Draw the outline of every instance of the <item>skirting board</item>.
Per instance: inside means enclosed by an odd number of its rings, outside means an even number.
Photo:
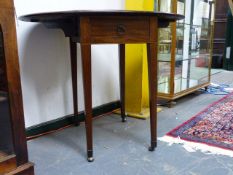
[[[27,128],[26,131],[27,136],[28,140],[29,140],[40,135],[61,129],[62,128],[72,125],[74,125],[77,120],[82,121],[84,121],[84,111],[80,112],[78,116],[71,115],[63,117],[53,120],[43,123],[33,126]],[[113,102],[96,107],[93,110],[93,117],[96,117],[110,112],[119,108],[120,106],[120,101],[115,101],[117,102]]]

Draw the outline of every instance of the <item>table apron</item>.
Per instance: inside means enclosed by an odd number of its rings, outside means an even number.
[[[108,16],[106,17],[98,16],[96,17],[90,17],[87,19],[88,21],[86,24],[86,28],[85,33],[89,35],[89,37],[84,39],[83,40],[82,31],[80,34],[81,39],[81,43],[83,42],[87,42],[95,44],[102,43],[135,43],[156,42],[154,41],[150,41],[151,37],[149,36],[151,35],[150,30],[150,18],[145,16],[146,17],[136,17],[134,16],[130,17]],[[82,21],[81,19],[80,24],[80,26],[83,26]]]

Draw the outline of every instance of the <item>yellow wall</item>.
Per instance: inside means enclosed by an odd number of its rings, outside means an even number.
[[[140,113],[143,106],[144,107],[148,107],[148,83],[147,62],[147,58],[146,45],[144,44],[137,44],[133,45],[126,45],[126,112]],[[154,0],[126,0],[126,9],[128,10],[132,10],[153,11],[154,9]]]

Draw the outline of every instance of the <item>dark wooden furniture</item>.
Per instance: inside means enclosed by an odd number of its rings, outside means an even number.
[[[0,3],[0,72],[0,82],[0,148],[0,174],[34,175],[33,164],[28,162],[28,157],[26,141],[23,107],[21,89],[20,79],[18,58],[16,36],[15,19],[13,1],[9,0],[1,0]]]
[[[216,0],[215,3],[216,8],[215,13],[214,29],[213,44],[213,50],[212,63],[212,67],[215,68],[222,68],[223,64],[223,58],[225,50],[226,33],[227,19],[227,14],[229,6],[227,0]]]
[[[70,45],[72,69],[74,112],[77,115],[77,80],[76,43],[80,43],[81,49],[83,72],[83,81],[85,104],[85,110],[86,118],[85,116],[87,143],[87,151],[88,161],[93,161],[92,121],[92,104],[91,61],[91,44],[102,44],[106,43],[115,44],[119,44],[120,82],[121,117],[123,122],[126,122],[125,113],[125,95],[124,91],[125,81],[125,43],[147,43],[148,55],[149,80],[150,96],[150,115],[151,137],[151,145],[149,150],[153,152],[157,144],[157,134],[156,130],[157,120],[156,108],[157,90],[157,48],[158,28],[168,26],[169,22],[183,18],[183,16],[170,14],[149,12],[129,11],[68,11],[66,12],[57,12],[37,14],[32,14],[20,17],[21,20],[33,22],[40,22],[44,24],[49,28],[59,28],[63,30],[65,34],[65,36],[70,38]]]

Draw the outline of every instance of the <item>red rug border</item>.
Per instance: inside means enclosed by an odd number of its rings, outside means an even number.
[[[216,101],[209,105],[203,110],[197,114],[195,115],[185,122],[181,124],[167,133],[167,134],[165,135],[173,138],[178,138],[172,135],[171,134],[171,133],[185,125],[192,120],[198,116],[202,113],[206,111],[211,107],[224,100],[228,97],[232,95],[233,95],[233,92]],[[179,138],[182,140],[190,142],[203,144],[213,147],[219,148],[230,151],[233,151],[232,149],[228,149],[224,147],[219,146],[212,144],[200,142],[191,140],[184,138],[186,139],[181,138],[183,139]]]

